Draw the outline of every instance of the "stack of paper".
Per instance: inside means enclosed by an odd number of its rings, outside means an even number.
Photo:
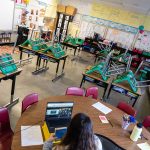
[[[145,143],[137,144],[140,149],[143,150],[150,150],[150,146],[146,141]]]
[[[103,113],[106,114],[110,113],[112,110],[106,106],[99,102],[96,103],[92,105],[94,107]]]
[[[42,145],[43,143],[43,139],[42,135],[41,128],[40,126],[21,126],[21,146],[27,146],[38,145]]]

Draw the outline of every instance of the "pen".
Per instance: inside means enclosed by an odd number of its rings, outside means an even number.
[[[111,126],[113,127],[113,125],[110,120],[108,120]]]

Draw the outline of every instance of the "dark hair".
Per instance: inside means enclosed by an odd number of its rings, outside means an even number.
[[[88,116],[82,113],[78,113],[73,117],[69,126],[66,134],[61,143],[61,145],[63,145],[68,146],[68,150],[96,150],[96,145],[95,145],[93,129],[91,120],[90,119]]]

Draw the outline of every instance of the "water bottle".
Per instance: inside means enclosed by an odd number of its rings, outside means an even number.
[[[137,141],[138,139],[138,137],[139,139],[142,131],[142,125],[143,127],[142,123],[138,123],[134,128],[131,134],[130,139],[133,141]]]

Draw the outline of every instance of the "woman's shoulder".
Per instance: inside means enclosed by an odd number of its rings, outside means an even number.
[[[94,133],[94,140],[100,140],[100,138],[96,135]]]
[[[102,144],[100,138],[98,136],[94,135],[94,138],[97,150],[102,150]]]

